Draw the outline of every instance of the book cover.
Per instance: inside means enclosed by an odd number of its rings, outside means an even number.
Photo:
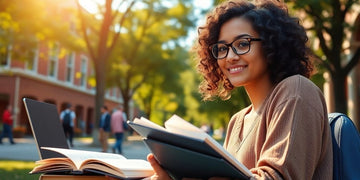
[[[88,151],[58,148],[42,147],[44,149],[57,152],[63,154],[67,158],[49,158],[40,160],[36,162],[36,166],[29,174],[38,173],[63,172],[65,174],[81,175],[91,173],[100,174],[114,177],[118,178],[135,179],[149,177],[154,173],[150,163],[144,160],[140,159],[128,159],[121,155],[117,154],[105,153]]]
[[[188,178],[201,178],[206,179],[212,177],[228,177],[240,179],[250,179],[253,175],[243,164],[239,162],[216,141],[206,133],[190,123],[175,115],[165,122],[165,127],[160,126],[144,118],[136,118],[128,123],[132,128],[144,138],[144,142],[164,169],[175,179]]]
[[[213,149],[207,144],[206,145],[205,141],[200,139],[188,137],[180,134],[175,134],[171,132],[165,130],[155,129],[145,125],[134,123],[136,122],[128,122],[129,126],[130,126],[143,137],[149,139],[157,140],[166,143],[178,146],[186,149],[195,150],[200,152],[204,154],[210,155],[216,157],[221,157],[221,155]]]
[[[106,176],[102,175],[74,175],[56,174],[42,174],[39,178],[39,180],[108,180],[108,178]]]

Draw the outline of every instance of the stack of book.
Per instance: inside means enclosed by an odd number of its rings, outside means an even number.
[[[227,177],[239,179],[250,179],[253,175],[243,164],[238,161],[227,151],[218,142],[205,132],[192,124],[176,115],[174,115],[164,123],[164,127],[158,125],[145,118],[136,118],[128,123],[133,129],[143,137],[145,143],[163,168],[175,179],[190,178],[196,178],[207,179],[211,177]]]
[[[128,121],[128,125],[143,137],[144,142],[160,164],[169,174],[173,179],[192,178],[196,178],[207,179],[213,177],[226,177],[247,180],[254,176],[243,164],[238,161],[215,140],[204,131],[195,126],[174,114],[170,119],[166,121],[164,127],[156,124],[145,118],[136,118],[132,121]],[[36,167],[29,173],[45,173],[40,176],[40,180],[67,179],[79,180],[92,179],[108,179],[106,176],[122,179],[141,179],[150,177],[154,172],[149,162],[138,159],[128,159],[121,155],[115,154],[76,150],[63,148],[41,147],[42,149],[59,153],[65,156],[43,159],[36,162]]]
[[[43,147],[41,148],[59,153],[65,155],[64,159],[60,157],[43,159],[36,162],[37,167],[34,167],[30,174],[41,173],[45,173],[40,176],[40,180],[67,179],[81,180],[84,179],[107,179],[106,176],[122,179],[139,179],[151,176],[154,172],[149,162],[139,159],[128,159],[121,155],[117,154],[105,153],[70,149]]]

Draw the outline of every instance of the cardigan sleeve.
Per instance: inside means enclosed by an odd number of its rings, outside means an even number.
[[[257,167],[251,170],[254,173],[263,176],[265,171],[273,177],[277,177],[278,173],[285,179],[311,179],[318,160],[321,153],[322,134],[321,130],[322,125],[320,121],[316,121],[315,119],[323,119],[320,113],[313,111],[305,105],[301,98],[293,97],[288,100],[276,108],[269,123],[268,130],[266,134],[266,140],[264,144],[263,149],[260,153],[260,157],[257,163]],[[304,109],[310,109],[307,111]]]
[[[267,127],[265,138],[255,167],[250,170],[255,174],[256,179],[314,179],[314,175],[318,165],[321,164],[327,153],[325,153],[324,144],[330,144],[327,142],[323,142],[329,140],[328,133],[324,128],[327,124],[327,116],[325,103],[316,89],[312,88],[308,89],[300,82],[301,86],[296,86],[289,89],[289,86],[279,89],[265,114]]]

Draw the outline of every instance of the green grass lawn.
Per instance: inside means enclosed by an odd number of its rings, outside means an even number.
[[[5,160],[1,160],[0,158],[0,173],[1,177],[0,179],[9,180],[38,180],[40,175],[38,174],[32,175],[28,174],[35,166],[35,162],[23,161]]]

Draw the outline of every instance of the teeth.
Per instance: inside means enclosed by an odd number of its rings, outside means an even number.
[[[229,70],[230,74],[232,72],[240,71],[244,69],[246,67],[238,67],[234,68],[230,68]]]

